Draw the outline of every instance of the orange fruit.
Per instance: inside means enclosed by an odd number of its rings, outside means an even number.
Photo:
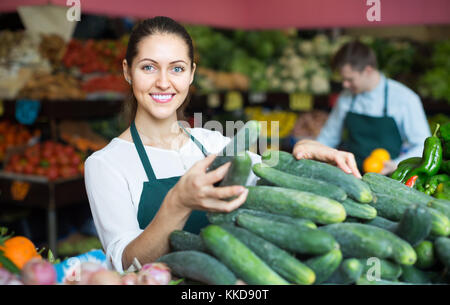
[[[22,269],[25,264],[32,258],[37,257],[42,257],[38,253],[35,246],[32,241],[27,238],[23,236],[15,236],[5,241],[3,246],[0,246],[0,250],[4,251],[3,255],[6,257],[20,269]]]
[[[363,163],[363,169],[365,173],[372,172],[376,173],[380,173],[384,166],[383,162],[380,158],[372,156],[370,156],[366,158]]]
[[[385,149],[381,148],[376,148],[378,149],[373,150],[370,156],[376,157],[383,161],[389,161],[391,159],[390,156],[389,152]]]

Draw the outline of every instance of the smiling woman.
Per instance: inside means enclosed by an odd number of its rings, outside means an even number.
[[[195,233],[207,225],[206,211],[225,212],[235,209],[245,202],[248,191],[242,186],[214,187],[215,183],[223,179],[230,165],[226,164],[213,171],[206,172],[214,157],[231,140],[218,132],[200,128],[185,128],[179,121],[184,119],[183,113],[186,106],[189,89],[194,77],[195,67],[192,40],[184,28],[172,19],[165,17],[156,17],[141,22],[132,31],[123,65],[124,76],[130,85],[132,96],[128,102],[130,126],[121,135],[114,139],[103,149],[91,155],[85,163],[85,182],[94,221],[102,244],[113,267],[119,271],[128,268],[135,257],[142,264],[151,262],[169,251],[169,236],[172,231],[181,229]],[[257,177],[253,175],[248,184],[256,184]],[[256,164],[261,158],[253,153],[252,158]],[[226,201],[233,196],[234,201]]]

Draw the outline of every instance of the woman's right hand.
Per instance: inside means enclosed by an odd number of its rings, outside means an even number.
[[[176,203],[180,205],[180,208],[186,208],[194,210],[201,210],[213,212],[230,212],[242,205],[247,198],[248,190],[243,186],[235,185],[237,186],[214,187],[214,183],[222,180],[226,174],[231,164],[229,161],[215,170],[206,173],[207,169],[211,164],[217,155],[212,154],[204,159],[194,164],[180,179],[172,190]],[[229,202],[223,199],[238,196]]]

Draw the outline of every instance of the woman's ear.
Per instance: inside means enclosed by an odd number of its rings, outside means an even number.
[[[190,85],[191,85],[194,79],[194,76],[196,68],[196,64],[194,63],[193,62],[191,74]]]
[[[125,58],[122,62],[123,70],[123,74],[126,81],[131,85],[131,77],[129,71],[129,67],[126,59]]]

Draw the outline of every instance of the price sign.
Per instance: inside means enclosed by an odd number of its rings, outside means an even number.
[[[39,114],[39,113],[41,106],[40,102],[36,100],[27,100],[24,99],[16,101],[15,114],[16,120],[20,123],[26,125],[32,125],[36,120]]]
[[[14,181],[11,186],[11,196],[13,200],[19,201],[23,201],[27,195],[30,189],[30,183],[19,181]]]
[[[313,99],[312,95],[303,93],[291,93],[289,97],[289,105],[291,110],[296,111],[309,111],[313,109]]]
[[[243,108],[243,98],[241,93],[237,91],[231,91],[226,94],[224,108],[225,111],[231,111],[238,110]]]

